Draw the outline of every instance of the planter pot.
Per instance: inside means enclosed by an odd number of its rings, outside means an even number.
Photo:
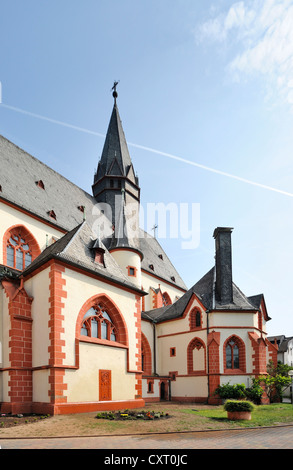
[[[251,420],[251,412],[249,411],[227,411],[228,419],[233,420]]]

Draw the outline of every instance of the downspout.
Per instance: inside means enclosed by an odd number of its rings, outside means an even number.
[[[154,351],[153,358],[153,365],[154,375],[157,375],[156,368],[156,330],[155,323],[154,321],[152,322],[153,328],[153,353]]]
[[[209,392],[210,388],[209,387],[210,383],[209,376],[209,348],[208,344],[209,326],[209,316],[210,310],[208,310],[206,311],[207,317],[207,376],[208,394],[208,401],[209,399]]]

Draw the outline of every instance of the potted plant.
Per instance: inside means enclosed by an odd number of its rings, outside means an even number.
[[[224,405],[224,410],[228,412],[227,413],[228,419],[233,420],[250,420],[251,418],[251,413],[254,409],[255,408],[253,403],[249,401],[245,400],[227,400],[225,404]]]

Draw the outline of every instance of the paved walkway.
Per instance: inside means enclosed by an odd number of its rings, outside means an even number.
[[[282,426],[263,428],[249,428],[238,430],[206,431],[149,435],[104,436],[88,437],[21,439],[16,438],[10,439],[0,439],[0,445],[2,449],[107,449],[111,450],[116,449],[163,449],[168,450],[181,449],[293,449],[293,425]]]

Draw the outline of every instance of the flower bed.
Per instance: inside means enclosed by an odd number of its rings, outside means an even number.
[[[170,417],[170,415],[161,411],[143,411],[127,410],[119,411],[99,412],[96,416],[97,419],[120,420],[148,420],[165,419]]]

